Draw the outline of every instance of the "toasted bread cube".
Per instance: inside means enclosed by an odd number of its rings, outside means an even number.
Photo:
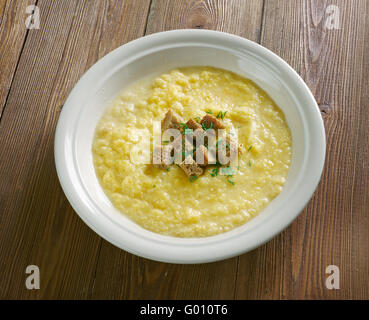
[[[202,118],[201,123],[204,126],[208,129],[211,128],[215,130],[221,129],[225,129],[225,126],[215,117],[209,114],[207,114]]]
[[[162,121],[162,131],[164,131],[168,129],[176,129],[180,130],[181,129],[181,125],[179,124],[183,123],[183,119],[175,112],[171,109],[169,109],[164,118]]]
[[[196,136],[205,132],[200,124],[195,121],[192,119],[191,119],[186,122],[186,125],[184,133],[188,141],[194,145],[196,144]],[[186,130],[187,128],[191,130],[193,130],[189,132]]]
[[[196,163],[201,166],[207,166],[209,161],[208,150],[204,145],[200,145],[196,150]]]
[[[183,142],[184,144],[184,139],[182,135],[178,135],[169,145],[178,150],[181,148],[182,148]]]
[[[153,154],[153,166],[161,169],[167,169],[174,162],[174,158],[172,155],[174,147],[171,145],[167,145],[163,146],[158,146],[154,149]]]
[[[203,169],[198,166],[192,157],[193,156],[187,156],[183,162],[179,165],[186,174],[188,177],[195,176],[199,176],[203,174]]]
[[[173,158],[171,155],[172,155],[172,147],[170,146],[164,145],[166,146],[162,146],[162,161],[164,164],[169,166],[169,165],[173,164],[174,159]]]
[[[192,119],[189,119],[186,123],[186,124],[188,128],[193,130],[194,131],[198,129],[203,130],[202,126],[197,122]]]

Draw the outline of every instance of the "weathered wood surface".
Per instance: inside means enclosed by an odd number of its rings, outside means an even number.
[[[0,3],[0,118],[1,120],[2,111],[7,99],[12,80],[14,75],[27,33],[27,29],[25,27],[25,8],[35,4],[35,0],[31,0],[13,1],[9,2],[2,0]]]
[[[30,1],[1,0],[0,8],[0,178],[0,298],[7,299],[87,299],[183,298],[194,299],[334,299],[347,298],[369,299],[369,55],[369,3],[364,0],[350,1],[338,0],[334,1],[300,0],[291,2],[272,0],[201,0],[50,1],[46,0]],[[99,237],[79,219],[64,196],[56,176],[53,154],[53,141],[55,128],[61,108],[72,87],[89,67],[104,55],[120,45],[146,34],[180,28],[205,28],[234,33],[260,43],[278,54],[294,67],[308,84],[321,107],[327,133],[327,158],[322,180],[314,196],[305,210],[293,224],[278,236],[263,246],[242,256],[215,263],[199,265],[175,265],[156,262],[137,257],[118,249]],[[25,268],[31,264],[39,265],[41,272],[41,289],[30,291],[25,288]],[[41,14],[40,30],[27,30],[24,24],[26,7],[35,2]],[[341,273],[340,290],[329,290],[325,287],[326,267],[333,264],[339,266]],[[340,12],[339,30],[325,28],[327,16],[326,7],[336,4]]]

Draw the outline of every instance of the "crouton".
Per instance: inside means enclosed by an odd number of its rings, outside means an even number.
[[[201,166],[207,166],[209,161],[208,150],[204,145],[200,145],[196,150],[196,163]]]
[[[199,176],[203,174],[203,169],[199,166],[196,163],[192,157],[193,156],[187,156],[185,159],[179,166],[186,174],[189,177],[195,176],[195,177]]]
[[[203,130],[201,125],[197,122],[192,119],[189,119],[186,123],[186,124],[188,128],[193,130],[194,131],[198,129]]]
[[[196,136],[203,134],[205,132],[200,124],[193,120],[194,119],[189,119],[186,123],[184,133],[188,141],[194,145],[196,144]],[[191,130],[193,130],[189,132],[186,130],[187,128]]]
[[[185,124],[180,116],[170,109],[166,114],[162,122],[162,127],[167,145],[161,146],[153,156],[153,162],[155,167],[166,169],[174,162],[179,166],[192,181],[204,173],[204,167],[210,164],[216,164],[218,162],[223,165],[230,165],[242,151],[242,146],[237,143],[235,139],[230,136],[224,131],[218,131],[218,129],[226,129],[221,121],[215,117],[209,114],[203,117],[200,124],[192,119],[189,119]],[[181,134],[175,136],[172,131],[169,138],[169,132],[164,132],[168,129],[175,129],[179,130]],[[170,141],[174,137],[174,141]]]
[[[183,142],[184,144],[184,139],[182,135],[178,135],[170,144],[170,146],[171,146],[176,149],[179,150],[181,147],[182,149]]]
[[[182,159],[183,151],[185,148],[185,141],[184,136],[180,135],[176,138],[169,144],[167,146],[170,150],[170,154],[173,155],[174,159],[174,162],[178,164],[178,163],[182,162]]]
[[[162,121],[162,131],[164,131],[168,129],[175,129],[179,130],[181,129],[181,125],[179,124],[183,123],[183,119],[175,112],[171,109],[169,109],[164,118]]]
[[[201,121],[202,126],[203,126],[208,129],[212,129],[216,130],[221,129],[225,129],[225,126],[215,117],[209,114],[208,114],[204,116]]]

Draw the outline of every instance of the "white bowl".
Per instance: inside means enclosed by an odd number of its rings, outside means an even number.
[[[219,32],[202,30],[177,30],[155,34],[135,40],[118,48],[107,55],[90,68],[72,90],[63,108],[58,122],[55,139],[55,158],[57,171],[63,190],[74,209],[86,224],[109,242],[131,253],[154,260],[175,263],[204,263],[228,258],[251,250],[263,244],[279,233],[295,219],[310,199],[320,179],[325,157],[325,132],[320,112],[316,102],[308,87],[294,70],[279,57],[267,49],[253,42],[237,36]],[[257,216],[245,224],[231,231],[219,235],[203,238],[178,238],[157,234],[144,229],[115,209],[101,188],[95,173],[92,158],[92,141],[96,124],[106,108],[113,99],[124,87],[149,74],[166,72],[173,68],[193,65],[214,66],[229,70],[251,79],[267,92],[283,111],[292,133],[293,145],[292,161],[287,180],[282,192]]]

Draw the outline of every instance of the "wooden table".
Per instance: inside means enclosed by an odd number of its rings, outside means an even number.
[[[215,299],[369,299],[369,0],[290,0],[127,0],[123,1],[35,0],[0,0],[0,296],[4,299],[154,299],[158,298]],[[310,203],[290,227],[265,245],[247,254],[220,262],[200,265],[173,265],[146,260],[122,251],[101,238],[86,226],[70,206],[59,184],[54,164],[53,143],[56,124],[65,100],[75,83],[90,66],[113,49],[129,41],[147,34],[178,28],[199,28],[221,30],[250,39],[272,50],[293,66],[309,85],[321,109],[327,134],[327,158],[321,182]],[[41,286],[40,290],[28,290],[25,285],[27,265],[36,265],[40,268]],[[25,29],[26,7],[36,3],[40,13],[40,29]],[[326,289],[326,268],[335,264],[340,270],[340,290]]]

